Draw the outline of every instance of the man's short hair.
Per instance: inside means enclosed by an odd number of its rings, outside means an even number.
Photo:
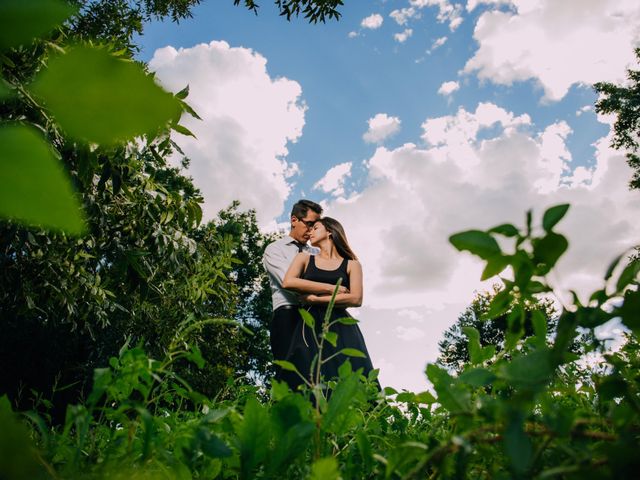
[[[311,210],[319,215],[321,215],[323,211],[322,207],[318,204],[310,200],[302,199],[294,204],[291,212],[291,216],[301,219],[307,216],[309,210]]]

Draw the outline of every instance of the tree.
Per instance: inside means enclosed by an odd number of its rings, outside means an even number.
[[[500,291],[499,287],[494,287],[494,292],[478,292],[469,306],[461,313],[456,322],[444,334],[444,339],[438,343],[440,355],[437,362],[459,374],[470,360],[468,345],[469,340],[463,329],[467,327],[474,327],[480,333],[480,347],[492,345],[496,347],[496,352],[500,352],[504,348],[505,334],[508,328],[508,321],[509,311],[490,320],[484,318],[488,311],[492,301]],[[540,300],[537,305],[532,305],[531,310],[536,309],[544,311],[547,321],[549,332],[553,332],[557,324],[557,320],[553,306],[553,302],[549,300]],[[528,310],[525,315],[524,338],[534,335],[530,314]]]
[[[634,171],[629,185],[630,189],[640,189],[640,71],[629,69],[626,74],[629,82],[627,86],[604,82],[595,83],[594,88],[602,97],[596,102],[596,112],[604,114],[613,114],[617,116],[614,126],[614,134],[612,146],[617,149],[623,149],[627,151],[627,162]],[[640,48],[635,48],[635,55],[640,62]]]

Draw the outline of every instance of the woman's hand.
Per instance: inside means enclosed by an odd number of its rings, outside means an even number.
[[[304,304],[313,304],[318,303],[319,296],[314,294],[307,294],[309,295],[304,295],[300,297],[301,302]]]

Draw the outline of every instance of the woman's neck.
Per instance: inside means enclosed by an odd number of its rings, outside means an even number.
[[[336,249],[334,243],[330,240],[325,240],[316,245],[320,249],[320,253],[318,254],[321,258],[330,259],[336,259],[341,258]]]

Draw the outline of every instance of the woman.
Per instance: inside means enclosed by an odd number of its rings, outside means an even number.
[[[283,283],[284,288],[300,293],[308,311],[314,317],[316,338],[320,340],[324,319],[331,296],[327,295],[323,296],[313,294],[317,289],[317,282],[335,285],[339,279],[343,279],[341,285],[347,288],[346,293],[337,293],[329,322],[343,318],[352,318],[345,308],[361,306],[363,296],[362,271],[361,266],[349,245],[343,228],[337,220],[327,217],[318,220],[311,231],[310,243],[321,251],[315,256],[304,252],[297,255],[286,273]],[[331,326],[330,331],[337,334],[336,346],[331,345],[326,339],[323,343],[322,359],[327,359],[344,348],[358,349],[367,357],[349,357],[354,371],[362,367],[365,377],[373,368],[362,334],[356,323],[348,324],[338,322]],[[306,379],[315,378],[317,365],[313,366],[314,358],[319,351],[311,328],[300,322],[295,331],[286,360],[294,364]],[[325,379],[330,379],[338,376],[338,368],[348,357],[339,353],[322,366],[321,373]],[[287,381],[294,390],[303,381],[298,377],[288,376]]]

